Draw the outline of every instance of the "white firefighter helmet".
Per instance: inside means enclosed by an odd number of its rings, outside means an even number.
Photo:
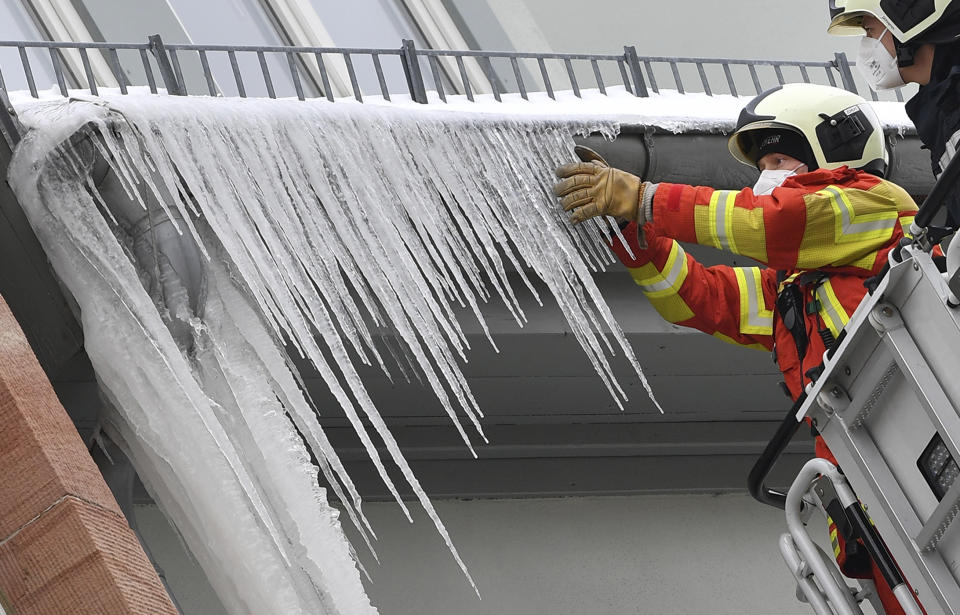
[[[810,170],[818,168],[831,169],[846,165],[852,168],[861,169],[882,177],[886,171],[888,158],[882,126],[874,110],[864,98],[845,90],[816,84],[799,83],[780,86],[762,93],[749,102],[740,114],[735,131],[728,140],[728,147],[734,157],[745,164],[756,167],[761,150],[769,135],[787,131],[800,135],[809,149],[806,156],[782,151],[805,162]]]
[[[830,17],[829,33],[839,35],[863,35],[864,31],[861,25],[863,16],[871,15],[881,21],[899,43],[938,43],[950,41],[960,36],[960,1],[946,0],[828,0]]]

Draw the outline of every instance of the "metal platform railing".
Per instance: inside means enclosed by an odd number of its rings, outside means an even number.
[[[155,94],[160,86],[173,95],[226,95],[336,99],[331,74],[331,61],[347,75],[352,96],[359,102],[366,95],[378,95],[388,100],[399,92],[388,87],[388,78],[402,73],[406,92],[417,103],[428,103],[427,91],[433,90],[444,103],[450,94],[459,94],[474,102],[477,91],[489,91],[498,102],[503,94],[516,93],[526,100],[530,92],[540,91],[555,99],[558,89],[568,89],[579,98],[583,87],[596,87],[602,95],[614,84],[641,98],[668,88],[681,93],[752,95],[786,82],[813,82],[838,86],[877,100],[878,94],[857,79],[845,54],[837,53],[832,60],[821,62],[639,56],[634,46],[625,46],[621,55],[432,50],[417,49],[413,42],[405,39],[400,48],[364,48],[166,44],[157,35],[140,44],[0,41],[0,58],[15,51],[20,59],[20,80],[33,97],[39,96],[37,73],[45,75],[65,97],[70,89],[84,89],[94,94],[107,84],[124,93],[133,85],[146,86]],[[8,83],[16,71],[5,58],[0,64],[0,87],[10,91]],[[357,70],[362,62],[371,77],[363,88]],[[902,102],[904,96],[898,89],[890,97]]]

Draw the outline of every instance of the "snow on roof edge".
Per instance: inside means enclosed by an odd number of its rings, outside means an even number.
[[[530,92],[527,101],[518,94],[503,94],[499,103],[491,94],[475,95],[475,101],[470,101],[463,95],[447,95],[444,103],[436,92],[427,92],[429,104],[414,103],[408,94],[392,94],[389,102],[381,96],[365,96],[363,104],[350,97],[338,98],[334,104],[388,107],[430,114],[478,114],[488,117],[568,121],[575,120],[608,121],[622,125],[651,127],[675,133],[701,132],[726,134],[734,130],[740,111],[752,97],[678,92],[666,89],[642,98],[627,92],[623,86],[610,86],[604,95],[596,89],[583,89],[579,98],[570,91],[557,91],[553,100],[544,92]],[[871,102],[886,130],[895,130],[899,135],[912,134],[916,131],[900,102]],[[38,100],[23,90],[8,93],[14,108],[22,108],[43,101],[62,99],[58,89],[53,87],[39,93]],[[132,87],[126,96],[156,96],[144,87]],[[101,96],[108,97],[123,95],[116,89],[101,88]],[[88,90],[70,91],[71,96],[90,100]],[[318,99],[312,104],[330,104],[324,99]]]

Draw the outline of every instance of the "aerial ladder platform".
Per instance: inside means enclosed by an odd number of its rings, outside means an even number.
[[[921,206],[912,227],[914,237],[893,250],[883,273],[867,282],[869,292],[814,372],[812,381],[788,413],[749,475],[749,491],[759,501],[785,510],[788,531],[780,537],[780,551],[797,583],[797,597],[820,615],[861,615],[869,602],[877,613],[884,613],[871,582],[843,577],[832,554],[826,554],[809,535],[808,526],[822,532],[825,515],[837,520],[841,515],[855,540],[873,558],[907,615],[960,615],[960,412],[960,241],[948,248],[946,262],[932,255],[933,248],[952,231],[932,222],[960,179],[960,156],[956,156]],[[766,476],[795,433],[807,422],[824,438],[839,465],[817,458],[806,463],[787,490],[772,489],[765,484]]]

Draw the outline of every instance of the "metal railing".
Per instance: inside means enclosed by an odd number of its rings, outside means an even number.
[[[0,113],[0,127],[11,142],[18,140],[15,117],[6,92],[22,88],[39,98],[38,77],[47,79],[60,96],[69,96],[71,89],[85,90],[96,96],[105,85],[127,94],[130,87],[141,86],[156,94],[162,88],[170,95],[250,96],[336,99],[331,63],[347,76],[341,80],[340,94],[348,91],[356,101],[363,102],[364,96],[378,95],[387,100],[401,92],[387,84],[403,76],[403,89],[415,103],[448,102],[449,95],[461,95],[473,103],[480,91],[489,91],[498,103],[508,93],[529,101],[530,92],[543,92],[553,100],[562,89],[582,99],[584,87],[596,88],[602,96],[612,87],[620,87],[633,96],[644,98],[670,88],[682,94],[695,91],[707,94],[755,95],[776,85],[792,82],[820,83],[842,88],[878,100],[878,94],[858,80],[846,55],[838,52],[832,60],[822,62],[640,56],[634,46],[624,46],[624,54],[577,54],[438,50],[417,49],[412,40],[404,40],[400,48],[365,48],[165,44],[157,34],[144,43],[0,41],[0,102],[8,113]],[[368,78],[362,88],[360,70],[365,62]],[[898,90],[885,96],[903,102],[903,93]],[[19,60],[19,71],[12,67]]]
[[[100,66],[106,66],[121,94],[134,85],[146,86],[155,94],[161,85],[169,94],[235,95],[245,97],[251,95],[251,84],[268,97],[326,98],[334,101],[329,64],[332,60],[345,67],[353,97],[360,102],[373,88],[362,88],[358,75],[358,63],[367,62],[377,77],[373,93],[389,100],[392,94],[386,80],[389,73],[402,72],[409,96],[418,103],[428,103],[428,90],[434,90],[439,100],[446,103],[448,95],[459,94],[474,102],[477,90],[489,90],[498,102],[503,94],[515,93],[528,100],[530,92],[540,91],[555,99],[558,89],[569,89],[578,98],[587,82],[602,94],[615,85],[640,98],[672,88],[681,93],[699,91],[711,96],[720,92],[734,95],[757,94],[770,87],[796,81],[825,83],[878,99],[877,94],[856,79],[846,55],[838,52],[831,61],[819,62],[639,56],[634,46],[628,46],[618,55],[432,50],[417,49],[412,41],[405,40],[400,48],[359,48],[164,44],[158,35],[141,44],[0,41],[0,50],[17,51],[27,91],[34,97],[39,96],[36,73],[40,63],[44,74],[51,75],[60,94],[66,97],[70,88],[85,89],[96,95],[102,86],[103,70],[98,78],[92,56],[99,55]],[[256,79],[241,69],[240,57],[255,58],[261,75]],[[6,78],[14,69],[0,64],[0,87],[9,90]],[[467,71],[467,61],[478,64],[486,83],[477,83],[476,71]],[[398,65],[388,73],[384,66],[384,58]],[[215,58],[223,69],[216,72],[211,68]],[[899,90],[895,92],[896,100],[904,100]]]

